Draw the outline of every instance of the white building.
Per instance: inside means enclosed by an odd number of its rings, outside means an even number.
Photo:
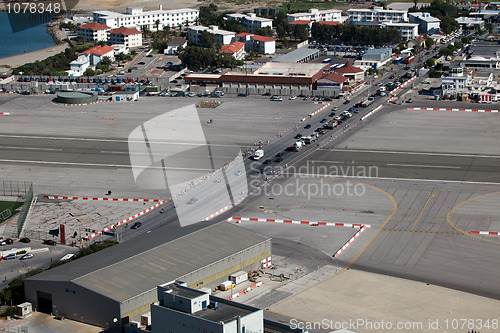
[[[248,29],[249,31],[254,32],[256,28],[264,28],[268,27],[272,29],[273,27],[273,21],[274,20],[260,17],[257,17],[255,13],[241,14],[236,13],[232,14],[227,14],[225,19],[233,19]]]
[[[354,66],[358,67],[365,70],[369,68],[374,68],[376,69],[381,67],[390,61],[392,56],[392,49],[388,48],[382,48],[378,49],[369,49],[362,55],[362,59],[354,61]]]
[[[199,11],[195,9],[186,9],[164,10],[160,4],[159,10],[149,11],[143,11],[142,8],[137,8],[131,7],[127,8],[125,14],[108,11],[97,11],[93,13],[93,18],[94,22],[107,25],[112,28],[117,28],[122,26],[130,28],[138,28],[140,31],[143,26],[151,30],[157,30],[157,20],[158,22],[158,29],[162,29],[167,26],[174,27],[184,26],[186,22],[191,23],[195,23],[199,17]]]
[[[275,44],[276,40],[270,37],[263,36],[247,33],[240,33],[235,35],[236,39],[241,42],[245,43],[245,49],[247,52],[254,51],[258,53],[267,54],[275,54]]]
[[[459,17],[455,19],[460,25],[464,30],[473,29],[480,29],[484,28],[485,22],[484,20],[478,17]]]
[[[384,27],[393,28],[397,30],[401,33],[401,38],[404,40],[410,40],[416,38],[418,35],[418,26],[420,26],[416,23],[406,23],[402,22],[398,23],[392,22],[385,22],[381,24]]]
[[[384,21],[397,22],[408,22],[408,15],[406,11],[400,10],[392,10],[384,9],[381,7],[374,7],[374,9],[351,9],[347,10],[348,18],[350,22],[366,22],[371,21],[380,22]]]
[[[237,60],[243,60],[246,54],[245,49],[245,43],[237,41],[235,41],[227,45],[222,45],[219,53],[224,54],[230,54]]]
[[[151,305],[151,333],[164,333],[168,332],[183,333],[199,332],[228,333],[253,332],[257,333],[264,332],[264,318],[262,310],[220,298],[214,298],[207,293],[202,291],[185,287],[181,284],[171,284],[164,287],[158,285],[158,301]]]
[[[70,63],[70,70],[68,71],[68,75],[71,76],[82,76],[85,72],[90,66],[90,56],[87,54],[83,53],[78,56],[78,58]]]
[[[464,60],[460,62],[460,67],[462,68],[466,68],[479,70],[484,69],[500,69],[500,57],[498,56],[491,57],[485,56],[481,56],[477,55],[479,56],[473,56]]]
[[[215,45],[227,45],[235,40],[235,32],[228,31],[220,29],[216,26],[211,26],[207,27],[203,26],[189,26],[188,29],[188,41],[196,45],[200,45],[202,44],[199,39],[200,34],[206,31],[216,36],[216,40]]]
[[[425,12],[415,12],[411,13],[408,13],[410,23],[419,23],[419,33],[424,35],[424,33],[429,35],[436,34],[440,34],[440,19],[430,16],[430,14]]]
[[[67,72],[71,76],[79,76],[83,75],[86,69],[92,66],[96,66],[101,62],[104,57],[108,57],[112,62],[115,57],[114,47],[107,45],[102,46],[96,46],[89,49],[79,54],[77,59],[70,63],[70,71]]]
[[[77,37],[83,38],[87,41],[95,42],[96,41],[107,41],[107,33],[111,28],[105,24],[93,23],[88,23],[83,25],[78,26],[77,33]]]
[[[473,83],[473,71],[465,71],[461,68],[453,70],[449,75],[442,77],[442,93],[444,97],[451,98],[455,98],[459,95],[470,92],[468,87]]]
[[[287,14],[287,19],[288,23],[299,20],[316,21],[325,21],[342,22],[342,10],[331,9],[325,10],[319,10],[314,8],[310,9],[306,12],[290,14]]]
[[[167,44],[167,46],[164,50],[164,54],[175,54],[178,48],[181,47],[185,48],[187,45],[187,40],[186,40],[183,38],[175,38]]]
[[[122,27],[110,30],[108,33],[109,34],[108,39],[109,44],[122,44],[130,48],[135,47],[142,46],[142,33],[136,29],[133,29]]]

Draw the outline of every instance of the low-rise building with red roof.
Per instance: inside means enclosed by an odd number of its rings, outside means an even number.
[[[87,23],[82,25],[78,26],[77,31],[77,36],[91,42],[102,41],[107,41],[107,33],[111,28],[105,24],[93,23]]]
[[[247,52],[252,51],[259,53],[268,54],[275,54],[275,40],[274,38],[258,35],[247,33],[240,33],[235,36],[237,41],[245,43],[245,49]]]
[[[109,31],[108,42],[111,44],[122,44],[128,47],[137,47],[142,46],[142,32],[135,29],[128,28],[124,27],[120,27]]]
[[[236,41],[226,45],[222,45],[219,53],[224,54],[231,54],[235,59],[240,60],[244,59],[246,53],[245,50],[245,43],[237,41]]]

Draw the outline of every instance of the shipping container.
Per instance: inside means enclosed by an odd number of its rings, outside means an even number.
[[[243,271],[239,271],[229,276],[229,280],[233,282],[235,285],[239,284],[248,280],[248,275],[247,273]]]
[[[233,282],[229,281],[225,281],[221,283],[219,287],[220,290],[225,291],[230,289],[234,287],[236,285]]]

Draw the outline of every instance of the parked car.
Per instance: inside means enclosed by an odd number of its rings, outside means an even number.
[[[56,241],[52,240],[44,240],[42,244],[44,244],[54,246],[57,244]]]
[[[270,159],[266,159],[263,163],[264,164],[270,164],[272,161]]]
[[[298,97],[294,96],[291,96],[290,95],[289,100],[294,100]]]
[[[29,243],[31,240],[29,238],[25,237],[20,239],[19,238],[19,242],[24,243]]]
[[[8,239],[1,239],[0,242],[1,245],[9,245],[13,244],[13,240],[10,238],[6,238]]]
[[[312,127],[310,126],[312,125],[308,124],[303,128],[308,129]]]
[[[16,259],[17,257],[16,253],[11,253],[3,257],[4,260],[7,260]]]
[[[349,104],[350,102],[350,100],[345,100],[343,104]]]
[[[298,139],[302,138],[302,134],[298,134],[293,138]]]
[[[328,121],[326,118],[323,118],[320,122],[320,123],[324,123]]]
[[[283,160],[283,158],[281,157],[277,157],[275,161],[278,163],[281,163]]]

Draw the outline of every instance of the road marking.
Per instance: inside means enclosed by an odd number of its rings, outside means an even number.
[[[417,167],[432,168],[436,168],[455,169],[459,169],[462,167],[458,166],[448,166],[430,165],[411,164],[410,164],[390,163],[389,163],[385,165],[392,166],[413,167]]]
[[[326,150],[344,152],[378,153],[387,154],[394,154],[415,155],[438,156],[464,157],[470,157],[491,158],[500,158],[500,155],[488,155],[466,154],[440,153],[424,152],[416,152],[394,151],[372,150],[350,149],[344,149],[332,148],[330,149],[323,149]]]
[[[132,168],[131,165],[107,164],[89,163],[65,162],[42,161],[26,160],[18,160],[0,159],[0,162],[22,163],[31,164],[37,164],[60,165],[86,166],[108,167],[117,168]],[[180,170],[201,171],[213,172],[215,170],[211,169],[187,168],[162,167],[133,165],[133,167],[141,168],[158,169]]]
[[[0,146],[0,148],[5,149],[10,149],[29,150],[35,150],[54,151],[61,151],[64,149],[56,148],[52,148],[34,147],[23,147],[5,146]]]
[[[12,138],[31,139],[40,139],[55,140],[78,141],[105,142],[126,143],[143,143],[143,141],[139,140],[136,141],[132,140],[108,139],[90,138],[63,137],[54,137],[34,136],[8,135],[0,134],[0,137]],[[203,146],[204,144],[185,142],[156,141],[150,141],[151,144],[164,144],[173,145],[171,144],[180,145],[188,145]],[[238,145],[216,144],[211,144],[211,146],[224,147],[236,147],[240,148],[243,147]]]
[[[399,232],[418,233],[432,234],[443,235],[455,235],[464,236],[464,234],[460,233],[456,233],[438,232],[427,231],[411,230],[405,230],[389,229],[385,229],[384,227],[383,231],[390,231]]]
[[[451,216],[455,210],[464,204],[476,199],[487,196],[492,195],[500,194],[500,192],[491,192],[493,193],[488,193],[474,197],[468,199],[464,201],[453,207],[450,211],[446,216],[446,219],[449,224],[454,228],[459,231],[466,236],[473,237],[482,241],[483,241],[496,244],[500,244],[500,242],[489,239],[486,239],[475,234],[470,234],[461,229],[454,224],[451,220]]]
[[[316,163],[322,163],[339,164],[343,164],[346,162],[340,161],[327,161],[313,160],[309,160],[309,162]]]
[[[339,175],[324,175],[320,174],[300,173],[301,172],[293,173],[289,173],[285,172],[286,175],[291,175],[318,177],[318,176],[323,177],[330,176],[335,177],[341,179],[345,178],[354,179],[358,178],[361,179],[368,179],[387,180],[408,181],[431,182],[455,183],[462,184],[475,184],[490,185],[494,185],[498,186],[500,183],[490,182],[468,181],[445,180],[437,179],[429,179],[407,178],[380,177],[361,176]]]
[[[426,202],[424,206],[423,206],[419,215],[412,226],[411,230],[413,231],[416,224],[418,222],[422,215],[431,198],[435,197],[434,196],[430,191]]]

